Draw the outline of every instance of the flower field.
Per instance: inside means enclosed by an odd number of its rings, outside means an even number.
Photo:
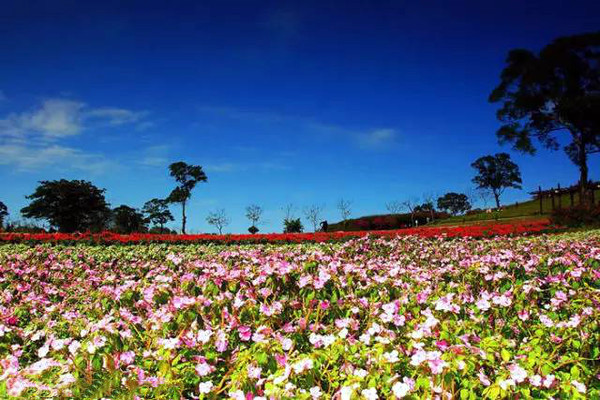
[[[48,242],[73,243],[108,244],[172,243],[211,243],[234,244],[271,243],[294,243],[338,241],[368,236],[385,237],[407,236],[434,237],[487,237],[499,235],[519,235],[549,231],[556,231],[557,227],[552,227],[547,219],[536,219],[534,220],[520,220],[510,223],[494,223],[466,226],[452,226],[409,228],[393,230],[346,232],[342,231],[336,232],[249,234],[227,234],[223,235],[205,234],[191,234],[185,235],[140,233],[124,235],[111,232],[93,233],[0,233],[0,243],[44,243]]]
[[[366,237],[337,242],[245,245],[151,243],[128,246],[119,245],[7,243],[0,246],[0,398],[151,399],[364,399],[600,398],[600,231],[580,233],[484,238],[457,237],[452,239],[420,236]]]

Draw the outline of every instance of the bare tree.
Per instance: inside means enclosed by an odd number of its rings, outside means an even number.
[[[435,217],[435,204],[436,200],[439,196],[432,192],[427,192],[422,195],[424,205],[428,208],[430,213],[431,221],[434,221]]]
[[[351,202],[342,198],[337,202],[336,206],[337,208],[340,212],[344,226],[345,228],[349,217],[351,214]]]
[[[220,209],[214,212],[210,212],[206,218],[207,223],[214,226],[218,229],[220,235],[222,231],[225,226],[229,225],[230,221],[226,214],[224,209]]]
[[[409,212],[411,216],[411,225],[414,226],[415,224],[414,213],[415,215],[415,208],[418,204],[418,199],[414,198],[412,198],[406,200],[402,202],[402,206],[406,208]]]
[[[390,214],[399,214],[402,210],[403,206],[401,202],[400,202],[396,200],[388,202],[385,206],[387,210]]]
[[[293,219],[294,215],[294,211],[296,207],[292,203],[288,203],[282,207],[282,211],[284,212],[284,220],[289,220]]]
[[[323,210],[324,207],[319,205],[314,204],[309,207],[304,208],[304,214],[306,218],[313,226],[313,231],[315,232],[317,231],[317,227],[321,218],[321,214]]]
[[[259,206],[255,204],[253,204],[246,207],[246,216],[250,221],[253,227],[257,227],[257,225],[261,222],[263,211],[262,207]]]

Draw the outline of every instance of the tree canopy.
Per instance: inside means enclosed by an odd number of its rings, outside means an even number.
[[[115,232],[124,234],[128,234],[136,232],[143,232],[147,231],[147,221],[144,217],[143,214],[134,208],[124,205],[122,205],[112,210],[112,224],[111,229]]]
[[[161,234],[164,229],[164,225],[169,222],[174,220],[173,216],[171,212],[168,207],[168,201],[163,199],[153,198],[145,203],[142,210],[148,222],[154,225],[158,225],[159,226]]]
[[[543,48],[538,55],[526,49],[516,49],[509,52],[507,59],[507,64],[501,74],[500,84],[494,89],[489,98],[490,102],[502,104],[496,115],[502,124],[497,133],[500,143],[512,143],[515,149],[532,154],[537,150],[532,139],[537,139],[544,147],[556,150],[561,146],[557,135],[561,132],[568,133],[569,143],[563,146],[564,150],[580,171],[580,192],[583,198],[587,198],[588,172],[588,155],[600,152],[600,32],[586,34],[559,38]]]
[[[22,215],[27,218],[45,219],[61,232],[90,231],[98,231],[104,229],[110,215],[110,210],[104,196],[105,189],[99,189],[90,182],[81,180],[68,180],[63,179],[52,181],[41,181],[33,194],[25,197],[33,201],[21,210]]]
[[[471,209],[471,205],[468,199],[467,195],[460,193],[450,192],[438,198],[437,202],[437,206],[440,210],[448,212],[453,215],[461,214]]]
[[[493,194],[495,199],[497,208],[500,208],[500,197],[506,188],[512,188],[521,189],[521,185],[522,181],[519,166],[510,160],[510,155],[506,153],[496,153],[498,154],[484,156],[479,158],[470,165],[477,170],[477,175],[471,180],[476,184],[478,189],[490,190]]]
[[[168,202],[175,203],[180,203],[182,207],[182,233],[185,234],[186,222],[186,203],[191,197],[191,192],[199,182],[207,182],[207,177],[201,166],[188,164],[180,161],[170,164],[169,168],[170,174],[175,179],[178,184],[172,191],[167,200]]]

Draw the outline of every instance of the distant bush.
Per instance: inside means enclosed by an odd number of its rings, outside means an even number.
[[[252,226],[248,228],[248,232],[252,233],[250,234],[255,234],[259,232],[259,228],[255,227],[257,226],[252,225]]]
[[[303,232],[304,227],[299,217],[296,219],[284,219],[284,233],[299,233]]]
[[[368,216],[347,220],[345,224],[341,222],[329,225],[329,231],[354,231],[377,230],[388,230],[409,228],[412,223],[411,214],[389,214],[387,215],[382,215]],[[431,222],[431,212],[418,212],[414,214],[414,220],[416,225],[421,226],[425,225],[428,221]],[[444,219],[450,216],[446,213],[434,212],[434,219]]]
[[[579,205],[574,207],[557,209],[552,212],[550,219],[553,224],[558,225],[571,227],[592,226],[600,226],[600,205],[588,206]]]

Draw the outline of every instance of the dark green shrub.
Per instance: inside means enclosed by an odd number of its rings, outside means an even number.
[[[298,219],[284,219],[284,233],[302,233],[304,228],[301,221],[300,218],[296,218]]]
[[[592,226],[596,226],[600,225],[600,205],[587,206],[581,205],[568,208],[556,209],[551,215],[550,219],[553,224],[557,225],[573,227]]]

